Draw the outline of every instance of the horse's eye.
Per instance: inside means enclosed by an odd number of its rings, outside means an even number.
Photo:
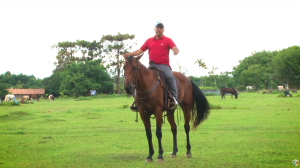
[[[136,67],[133,67],[133,70],[136,70]]]

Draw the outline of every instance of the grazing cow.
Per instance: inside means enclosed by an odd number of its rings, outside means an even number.
[[[54,101],[54,95],[50,94],[52,95],[49,95],[48,99],[49,97],[49,102]]]
[[[26,100],[30,100],[30,96],[26,95],[24,95],[23,97],[22,95],[22,99]]]
[[[14,98],[16,97],[12,94],[8,94],[7,96],[6,94],[4,101],[9,101],[13,99]]]
[[[32,94],[30,95],[31,99],[31,100],[35,100],[39,102],[39,98],[38,95],[34,94]]]
[[[248,91],[248,89],[254,89],[254,86],[246,86],[246,90]]]
[[[279,91],[283,90],[285,88],[282,86],[278,86]]]

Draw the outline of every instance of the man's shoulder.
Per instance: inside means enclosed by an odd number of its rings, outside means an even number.
[[[167,40],[171,40],[172,42],[172,39],[166,36],[163,37]]]
[[[154,38],[155,37],[151,37],[146,40],[148,41],[149,40],[153,40]]]

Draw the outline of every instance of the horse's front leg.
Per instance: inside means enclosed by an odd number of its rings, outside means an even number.
[[[156,162],[162,162],[164,161],[163,156],[163,150],[161,141],[162,137],[162,130],[161,132],[162,123],[163,119],[162,121],[162,110],[158,112],[157,111],[155,118],[156,116],[156,135],[158,140],[159,150],[159,154],[157,158]]]
[[[168,113],[167,118],[169,122],[171,127],[171,131],[173,135],[173,151],[171,155],[171,158],[176,158],[176,153],[178,152],[177,141],[177,128],[174,118],[174,111],[176,110],[169,110]]]
[[[152,140],[151,126],[150,117],[146,117],[148,116],[143,112],[140,113],[140,114],[144,124],[147,138],[148,142],[149,150],[149,154],[145,161],[146,162],[151,162],[153,161],[152,157],[154,153],[153,145]]]

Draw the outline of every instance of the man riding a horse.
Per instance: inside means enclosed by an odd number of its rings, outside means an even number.
[[[140,55],[148,49],[149,53],[149,61],[154,63],[150,65],[160,70],[164,75],[169,88],[173,98],[170,103],[169,108],[172,109],[176,109],[178,105],[177,96],[177,92],[175,80],[174,76],[173,76],[171,67],[169,64],[169,52],[170,48],[176,56],[179,52],[179,50],[171,38],[169,38],[163,35],[164,31],[164,26],[163,22],[159,21],[155,24],[154,30],[156,35],[155,36],[148,39],[146,41],[140,49],[132,53],[127,53],[123,54],[124,57]],[[130,108],[133,112],[138,112],[135,101],[134,101]]]

